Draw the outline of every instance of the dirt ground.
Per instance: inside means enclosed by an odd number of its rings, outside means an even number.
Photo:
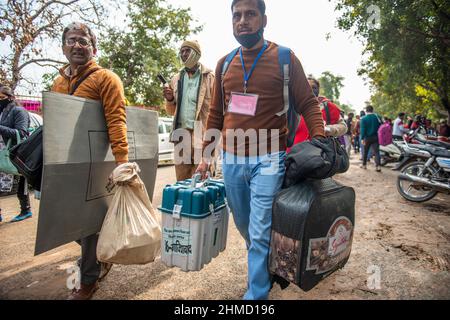
[[[336,180],[355,189],[357,197],[356,208],[356,223],[351,258],[345,267],[324,280],[308,293],[292,285],[283,291],[276,284],[270,295],[271,299],[450,299],[450,196],[440,195],[431,201],[421,204],[417,204],[406,201],[398,194],[395,184],[397,173],[385,168],[381,174],[375,172],[374,166],[369,166],[367,172],[359,168],[357,158],[353,156],[351,168],[347,173],[337,176]],[[174,268],[168,268],[158,259],[153,263],[142,266],[114,266],[107,278],[103,282],[94,299],[187,299],[217,299],[221,300],[241,299],[246,289],[247,268],[245,244],[230,218],[227,249],[199,272],[186,273]],[[33,199],[33,218],[19,223],[0,223],[0,299],[65,299],[69,292],[66,285],[68,275],[66,269],[72,266],[80,253],[79,245],[72,243],[35,257],[33,255],[38,216],[38,201]],[[161,202],[162,187],[175,180],[173,166],[159,167],[153,202],[156,208]],[[18,202],[14,196],[0,198],[4,220],[9,221],[16,213]],[[368,283],[379,283],[378,287],[368,286]],[[380,282],[371,282],[377,278]]]

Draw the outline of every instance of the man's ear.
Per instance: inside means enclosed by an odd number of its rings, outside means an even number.
[[[267,15],[264,15],[263,20],[263,28],[266,28],[267,24]]]
[[[97,52],[97,48],[93,48],[93,55],[96,56]]]

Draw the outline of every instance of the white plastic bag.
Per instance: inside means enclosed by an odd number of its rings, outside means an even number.
[[[156,216],[155,211],[150,201],[144,184],[138,174],[140,171],[139,166],[135,163],[126,163],[117,167],[113,172],[110,178],[110,182],[116,187],[116,191],[103,223],[97,246],[97,259],[102,262],[128,265],[133,264],[145,264],[153,261],[159,255],[161,246],[161,228]]]

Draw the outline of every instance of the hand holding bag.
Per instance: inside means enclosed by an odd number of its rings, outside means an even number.
[[[126,163],[119,166],[113,171],[108,186],[114,186],[116,190],[105,218],[100,234],[97,246],[97,260],[104,262],[127,265],[136,264],[145,264],[153,261],[160,252],[161,244],[161,228],[156,216],[155,210],[150,201],[144,184],[138,175],[139,167],[136,163]]]
[[[9,174],[19,175],[19,173],[17,169],[10,160],[10,154],[12,139],[9,139],[6,145],[6,148],[0,151],[0,172],[3,172]],[[16,140],[18,145],[21,142],[20,135],[18,130],[16,130]]]
[[[306,179],[325,179],[331,177],[337,173],[343,173],[347,171],[350,165],[348,155],[336,138],[330,137],[325,138],[314,138],[310,141],[308,141],[295,145],[291,150],[286,159],[286,172],[283,187],[286,188],[296,184]]]

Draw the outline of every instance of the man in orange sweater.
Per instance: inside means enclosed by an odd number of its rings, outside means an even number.
[[[227,72],[222,79],[222,70],[226,57],[219,60],[216,69],[215,83],[210,112],[207,123],[207,130],[221,131],[223,140],[223,173],[228,203],[232,212],[236,226],[246,242],[248,251],[248,285],[244,299],[267,299],[271,285],[268,263],[272,218],[272,203],[275,195],[281,188],[285,171],[285,162],[288,129],[286,115],[281,113],[284,109],[284,81],[278,60],[278,44],[264,40],[263,32],[268,20],[265,14],[265,4],[263,0],[234,0],[231,7],[234,37],[242,45],[229,65]],[[324,126],[317,99],[314,95],[298,58],[291,51],[290,86],[297,113],[303,115],[312,138],[325,137]],[[210,161],[208,151],[210,142],[205,139],[204,148],[204,158],[196,170],[205,176]]]
[[[94,59],[97,49],[97,42],[95,36],[89,27],[81,23],[72,23],[64,29],[62,37],[62,51],[70,63],[60,69],[60,76],[53,82],[52,91],[84,98],[101,101],[103,105],[109,138],[113,154],[117,165],[128,162],[128,147],[124,89],[120,78],[113,72],[98,66]],[[81,277],[81,289],[74,289],[69,297],[69,300],[89,300],[98,288],[98,282],[102,280],[112,266],[110,264],[98,263],[96,255],[98,237],[97,233],[77,241],[81,246],[81,257],[80,261]]]

